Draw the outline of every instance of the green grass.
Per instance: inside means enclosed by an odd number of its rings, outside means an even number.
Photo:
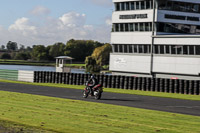
[[[54,66],[57,65],[53,62],[40,62],[32,61],[18,60],[8,60],[0,59],[0,64],[9,65],[25,65],[40,66]],[[71,67],[77,68],[84,67],[85,67],[85,64],[66,64],[66,66]]]
[[[199,133],[200,131],[199,124],[200,126],[200,117],[195,116],[185,115],[156,111],[120,106],[105,104],[64,99],[33,95],[27,94],[23,94],[10,92],[0,91],[0,125],[7,128],[12,129],[19,130],[23,129],[24,132],[32,131],[33,132],[55,132],[78,133],[84,133],[88,132],[97,133],[101,132],[108,133],[114,133],[112,132],[121,133],[153,133],[157,132],[166,133]]]
[[[110,88],[104,88],[104,92],[111,92],[115,93],[130,94],[140,95],[151,96],[162,97],[171,98],[180,99],[191,100],[195,100],[200,101],[200,96],[198,95],[192,95],[176,94],[171,93],[155,92],[147,91],[131,90],[118,89]],[[1,80],[0,78],[0,82],[6,82],[15,83],[28,84],[32,85],[47,86],[56,87],[67,88],[78,89],[82,89],[86,86],[80,85],[71,85],[61,84],[45,83],[30,83],[17,81]]]

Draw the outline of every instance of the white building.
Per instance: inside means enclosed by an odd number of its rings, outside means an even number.
[[[110,69],[115,74],[124,74],[134,76],[151,76],[173,78],[185,78],[200,79],[200,0],[131,0],[113,0],[115,7],[115,11],[113,12],[112,19],[113,26],[111,36],[111,43],[113,48],[113,52],[110,56]]]

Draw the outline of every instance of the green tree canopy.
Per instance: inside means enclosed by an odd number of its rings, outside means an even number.
[[[19,60],[27,60],[31,58],[31,56],[29,52],[21,52],[17,53],[14,59]]]
[[[3,53],[1,56],[1,59],[11,59],[11,55],[7,53]]]
[[[89,40],[76,40],[72,39],[68,41],[66,46],[65,49],[65,55],[70,56],[74,58],[75,58],[76,61],[85,61],[85,58],[90,55],[92,54],[93,50],[97,47],[101,46],[104,44],[95,41]]]
[[[86,67],[86,72],[91,72],[89,73],[98,72],[100,71],[100,67],[97,65],[96,61],[92,56],[88,56],[88,58],[87,56],[85,61]]]
[[[49,52],[49,57],[52,61],[53,59],[54,61],[55,57],[62,56],[64,55],[65,45],[66,44],[60,43],[54,43],[56,44],[47,47],[47,48]]]
[[[18,48],[17,43],[15,42],[9,41],[6,46],[7,48],[7,50],[12,51],[16,51]]]
[[[110,53],[112,50],[112,48],[110,44],[106,44],[100,47],[97,47],[94,51],[92,55],[92,56],[96,61],[97,65],[99,65],[101,67],[105,65],[108,65],[109,63],[109,59]]]
[[[41,61],[46,60],[48,60],[48,52],[45,47],[44,45],[34,45],[33,48],[31,56],[33,60]]]
[[[3,45],[1,45],[1,50],[4,50],[5,48],[5,46]]]

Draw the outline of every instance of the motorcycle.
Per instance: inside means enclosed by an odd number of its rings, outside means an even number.
[[[95,86],[91,89],[93,89],[93,93],[94,97],[96,100],[100,99],[103,91],[103,88],[101,84],[99,84]],[[87,98],[89,95],[90,93],[92,97],[92,93],[90,87],[90,83],[89,85],[87,81],[86,83],[86,86],[84,90],[83,91],[83,98]]]

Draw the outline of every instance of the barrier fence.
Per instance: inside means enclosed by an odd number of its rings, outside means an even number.
[[[0,79],[13,80],[18,81],[33,82],[34,76],[34,71],[30,71],[14,70],[8,70],[0,69]]]
[[[184,94],[199,95],[200,93],[200,81],[172,79],[151,78],[143,77],[134,77],[126,76],[106,75],[96,75],[97,80],[98,79],[99,83],[103,85],[103,87],[109,88],[124,89],[134,90],[151,91],[157,92],[176,93]],[[39,83],[58,83],[74,85],[84,85],[91,75],[90,74],[86,74],[66,73],[53,72],[41,71],[35,71],[34,74],[34,82]]]

